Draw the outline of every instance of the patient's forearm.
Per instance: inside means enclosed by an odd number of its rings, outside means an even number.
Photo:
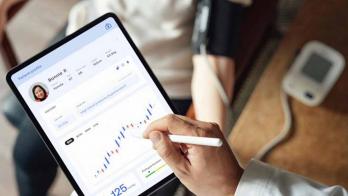
[[[219,124],[223,131],[225,127],[226,108],[216,88],[210,75],[210,70],[208,67],[205,57],[200,55],[194,55],[193,60],[194,66],[194,70],[192,82],[192,91],[193,101],[195,109],[195,115],[198,120],[215,122]],[[234,74],[235,66],[233,59],[225,57],[215,56],[208,55],[211,66],[212,65],[215,72],[218,76],[224,87],[230,100],[233,93],[234,78]]]

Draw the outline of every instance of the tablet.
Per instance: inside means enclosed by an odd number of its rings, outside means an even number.
[[[79,195],[106,195],[110,196],[129,195],[147,195],[175,178],[172,171],[153,149],[150,141],[137,137],[136,134],[143,131],[150,122],[163,116],[175,112],[169,101],[168,97],[117,17],[113,14],[109,13],[97,19],[61,41],[11,70],[6,77],[9,85],[35,125],[40,135],[52,154]]]

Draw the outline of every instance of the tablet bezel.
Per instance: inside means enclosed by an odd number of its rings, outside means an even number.
[[[84,194],[68,169],[49,139],[27,104],[26,103],[12,80],[12,75],[41,58],[53,51],[59,47],[67,43],[80,35],[84,33],[93,27],[109,18],[114,19],[116,23],[138,57],[144,66],[146,70],[173,112],[176,113],[176,111],[169,98],[152,71],[144,58],[132,40],[119,19],[114,13],[107,13],[86,25],[80,29],[44,50],[36,55],[17,66],[13,68],[7,73],[6,78],[8,84],[15,95],[30,118],[37,130],[41,138],[58,164],[62,169],[64,173],[79,196]],[[176,178],[174,172],[139,195],[147,195],[153,192]]]

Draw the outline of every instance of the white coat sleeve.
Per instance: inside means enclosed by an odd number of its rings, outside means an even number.
[[[302,176],[297,175],[271,166],[255,160],[251,160],[249,164],[246,168],[243,174],[236,191],[235,196],[246,196],[250,195],[255,196],[266,196],[270,195],[275,196],[309,196],[313,195],[318,196],[348,196],[347,190],[340,186],[326,186],[308,179]]]

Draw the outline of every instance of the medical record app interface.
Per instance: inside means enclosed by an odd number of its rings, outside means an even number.
[[[84,33],[63,45],[14,74],[11,78],[62,159],[83,191],[87,195],[135,195],[141,193],[172,173],[170,169],[152,148],[151,142],[141,138],[142,133],[150,122],[173,112],[170,108],[115,21],[111,18],[107,18]]]

